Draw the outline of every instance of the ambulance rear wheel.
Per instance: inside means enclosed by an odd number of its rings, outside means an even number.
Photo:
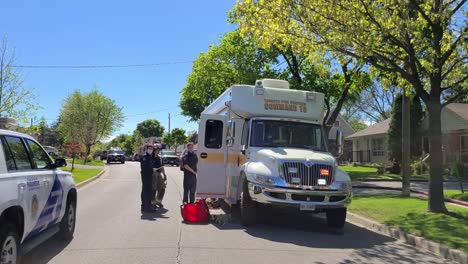
[[[243,188],[241,195],[240,207],[241,221],[242,225],[247,226],[255,224],[257,220],[257,202],[253,201],[249,194],[248,189],[248,184],[247,180],[244,179],[242,186]]]

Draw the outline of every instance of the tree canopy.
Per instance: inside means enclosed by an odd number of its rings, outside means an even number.
[[[140,133],[143,138],[156,137],[160,137],[163,135],[165,128],[161,125],[159,121],[154,119],[149,119],[137,124],[136,130]]]
[[[10,117],[16,118],[23,122],[27,122],[29,117],[34,117],[37,110],[41,108],[34,100],[36,96],[33,89],[25,87],[24,80],[21,72],[14,67],[15,61],[14,52],[8,48],[8,43],[6,38],[4,38],[0,47],[0,115],[6,115]]]
[[[188,78],[187,83],[181,93],[180,106],[184,115],[190,117],[193,121],[198,120],[202,111],[207,106],[223,92],[233,84],[254,84],[257,79],[266,78],[274,78],[278,75],[273,68],[277,63],[277,53],[267,51],[257,48],[252,39],[240,36],[239,31],[235,30],[226,34],[218,45],[211,45],[207,52],[199,54],[193,64],[192,71]]]
[[[361,63],[366,63],[376,70],[388,74],[396,86],[413,89],[427,106],[429,120],[431,149],[430,158],[430,173],[431,177],[428,209],[433,212],[446,212],[443,196],[441,124],[441,107],[467,94],[468,64],[467,43],[468,26],[466,5],[467,0],[439,1],[420,0],[416,1],[386,1],[382,0],[370,1],[347,0],[339,1],[317,0],[277,0],[263,1],[245,0],[238,1],[233,11],[241,27],[242,33],[255,35],[259,42],[265,46],[278,45],[291,48],[296,53],[310,54],[319,51],[323,54],[334,57],[339,61],[351,57]]]
[[[84,145],[86,152],[85,160],[87,159],[92,147],[103,139],[110,136],[114,132],[121,126],[124,120],[121,108],[111,99],[105,96],[95,89],[90,92],[85,94],[78,90],[65,99],[60,114],[60,119],[59,130],[66,139],[67,143],[80,143]]]

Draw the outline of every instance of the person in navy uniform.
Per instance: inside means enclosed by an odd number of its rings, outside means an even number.
[[[145,145],[145,151],[144,155],[140,157],[141,177],[142,184],[141,199],[141,212],[155,212],[155,208],[153,208],[151,204],[152,197],[152,178],[154,162],[153,153],[153,145]]]
[[[184,204],[188,203],[190,197],[190,203],[195,203],[195,198],[197,179],[196,177],[197,173],[197,168],[198,158],[194,151],[194,146],[191,142],[187,144],[187,153],[182,159],[184,171],[184,180],[183,185],[184,189],[183,202]]]

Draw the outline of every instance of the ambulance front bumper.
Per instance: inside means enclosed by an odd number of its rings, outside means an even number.
[[[317,210],[323,209],[342,208],[346,207],[351,203],[352,197],[352,190],[335,190],[331,189],[317,190],[309,190],[271,186],[267,186],[255,183],[248,183],[248,188],[250,196],[253,200],[259,203],[264,204],[279,206],[302,208],[306,207],[310,208],[314,208]]]

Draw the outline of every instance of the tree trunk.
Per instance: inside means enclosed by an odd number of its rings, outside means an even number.
[[[86,145],[86,149],[84,161],[84,164],[85,166],[88,160],[88,157],[90,153],[91,149],[91,145]]]
[[[406,197],[410,197],[410,180],[411,172],[410,161],[411,163],[410,154],[410,101],[409,97],[403,94],[402,125],[402,140],[401,142],[402,146],[401,151],[402,149],[402,166],[401,170],[402,182],[402,196]]]
[[[76,154],[73,152],[72,155],[72,165],[71,170],[73,173],[74,167],[74,166]]]
[[[429,156],[430,168],[429,194],[428,211],[436,213],[448,213],[444,202],[443,187],[443,167],[442,144],[441,119],[441,104],[437,97],[435,100],[431,100],[431,102],[428,106],[429,118],[429,129],[430,151],[430,158]]]

